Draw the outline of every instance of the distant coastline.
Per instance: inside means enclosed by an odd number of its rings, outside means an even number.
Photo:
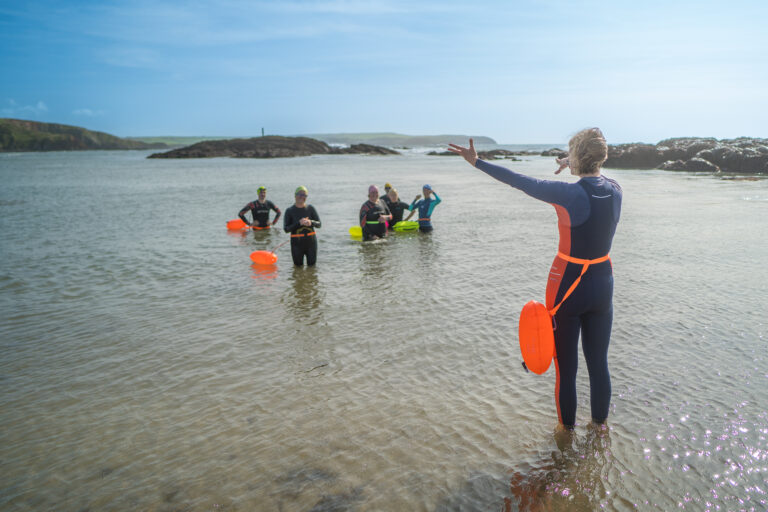
[[[557,147],[542,151],[498,149],[491,146],[515,146],[500,144],[487,136],[449,135],[407,135],[395,133],[342,133],[292,137],[268,136],[247,138],[171,136],[131,137],[122,138],[106,133],[75,126],[16,119],[0,118],[0,152],[29,152],[48,151],[173,149],[167,152],[151,154],[148,158],[198,158],[221,157],[250,158],[284,158],[322,154],[353,154],[386,155],[398,154],[398,149],[444,146],[451,142],[462,141],[473,138],[477,146],[487,146],[481,153],[481,158],[516,160],[517,156],[535,155],[560,157],[566,154],[564,150]],[[637,143],[610,145],[604,168],[627,169],[658,169],[676,171],[723,173],[768,174],[768,139],[742,137],[734,139],[721,139],[697,137],[681,137],[662,140],[655,144]],[[433,151],[430,155],[454,155],[446,152]]]
[[[0,118],[0,152],[30,152],[53,151],[94,150],[134,150],[167,148],[165,144],[158,143],[150,144],[141,141],[121,138],[107,133],[89,130],[81,127],[16,119]]]

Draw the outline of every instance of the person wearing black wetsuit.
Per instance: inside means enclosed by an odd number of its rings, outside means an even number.
[[[266,229],[277,223],[281,215],[281,210],[273,203],[266,199],[266,187],[261,186],[257,189],[258,195],[258,199],[247,204],[239,211],[238,216],[248,225],[254,227],[254,229]],[[269,214],[270,210],[276,211],[276,216],[270,225],[269,221]],[[249,223],[244,215],[250,209],[253,221]]]
[[[379,193],[378,188],[374,185],[370,185],[368,192],[368,199],[362,206],[359,213],[359,221],[362,228],[364,241],[382,238],[387,235],[387,223],[393,218],[387,206],[383,202],[379,200]]]
[[[306,204],[308,192],[306,187],[300,185],[295,192],[295,204],[286,210],[284,218],[284,231],[291,234],[291,251],[294,264],[298,266],[303,265],[305,255],[307,266],[315,265],[317,256],[317,242],[315,228],[321,228],[321,222],[314,206]]]
[[[393,227],[398,222],[402,221],[404,212],[409,209],[409,204],[399,200],[399,195],[396,189],[391,188],[388,193],[384,197],[388,199],[387,205],[392,215],[390,226]],[[411,211],[408,218],[413,215],[414,211]]]
[[[613,318],[613,283],[612,264],[608,256],[621,211],[622,189],[616,182],[601,175],[600,169],[607,156],[607,144],[601,130],[593,128],[580,131],[569,141],[569,158],[559,160],[558,174],[566,167],[582,179],[575,183],[535,179],[478,159],[471,138],[469,149],[452,144],[449,150],[462,156],[470,163],[496,179],[519,189],[532,197],[552,204],[557,212],[560,237],[558,252],[551,267],[546,292],[546,307],[554,317],[556,385],[555,396],[560,425],[569,430],[574,427],[577,402],[576,391],[576,375],[578,360],[578,342],[580,333],[590,381],[591,416],[594,423],[604,423],[609,413],[611,386],[607,357]],[[567,292],[575,282],[577,286],[569,296]]]

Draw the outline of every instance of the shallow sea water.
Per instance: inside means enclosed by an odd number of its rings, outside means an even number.
[[[607,431],[589,427],[589,378],[580,363],[578,425],[572,437],[555,434],[554,371],[538,377],[521,369],[516,333],[519,310],[528,299],[543,300],[546,277],[558,243],[555,210],[495,181],[457,159],[411,154],[388,157],[336,156],[270,160],[146,160],[146,152],[0,154],[0,510],[484,511],[489,510],[768,510],[768,363],[766,357],[768,182],[659,171],[606,170],[624,189],[623,213],[612,251],[616,283],[614,328],[609,355],[614,397]],[[285,211],[296,186],[305,184],[323,222],[316,268],[293,268],[288,245],[279,249],[276,269],[253,267],[247,255],[288,240],[282,231],[232,234],[223,226],[264,184],[269,198]],[[426,181],[441,195],[432,235],[398,234],[383,242],[359,243],[348,236],[370,183],[392,182],[409,202]],[[552,159],[532,157],[505,165],[539,177],[552,177]]]

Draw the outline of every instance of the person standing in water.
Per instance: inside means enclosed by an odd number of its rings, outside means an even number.
[[[389,194],[392,189],[392,185],[391,184],[387,182],[384,186],[384,193],[385,194],[381,195],[380,199],[390,210],[391,212],[391,207],[392,207],[390,198]],[[390,227],[393,223],[395,222],[391,223],[390,222]]]
[[[402,221],[404,212],[409,207],[408,203],[399,200],[398,192],[395,188],[391,188],[386,196],[389,200],[388,203],[388,207],[392,216],[390,226],[394,226],[398,222]],[[413,212],[410,212],[409,217],[413,215]]]
[[[392,216],[386,204],[379,200],[379,189],[374,185],[370,185],[368,192],[368,199],[361,207],[359,214],[359,221],[362,228],[364,241],[377,239],[386,237],[387,233],[388,224],[391,220]]]
[[[284,218],[284,229],[286,233],[290,232],[292,257],[295,265],[299,266],[303,265],[305,255],[307,266],[315,266],[317,255],[317,242],[315,228],[321,228],[321,221],[314,207],[306,204],[308,192],[306,187],[300,186],[295,191],[295,204],[286,210]]]
[[[247,225],[251,226],[255,229],[266,229],[277,223],[281,215],[281,210],[272,202],[266,199],[266,187],[261,186],[257,189],[258,195],[258,199],[247,204],[239,211],[238,215]],[[269,221],[269,213],[271,209],[276,212],[275,218],[270,225]],[[247,221],[245,214],[249,210],[251,210],[252,222]]]
[[[472,165],[496,179],[522,191],[532,197],[552,204],[557,212],[560,237],[558,251],[550,270],[546,293],[546,307],[551,313],[554,308],[555,365],[556,371],[555,399],[560,426],[569,430],[574,428],[577,403],[576,378],[578,359],[578,342],[580,333],[590,381],[591,418],[595,424],[605,423],[609,412],[611,387],[607,356],[612,325],[613,311],[612,297],[614,284],[611,261],[608,256],[621,211],[622,189],[615,181],[601,175],[601,167],[607,158],[607,143],[599,128],[590,128],[579,132],[570,139],[568,157],[557,161],[559,165],[556,175],[568,166],[573,174],[581,178],[575,183],[535,179],[479,159],[471,138],[469,148],[451,144],[449,150],[460,155]],[[563,301],[569,289],[580,278],[574,291]]]
[[[420,199],[422,195],[417,195],[409,206],[408,209],[412,211],[417,208],[419,215],[419,230],[426,233],[432,231],[433,227],[431,223],[431,216],[435,207],[441,202],[441,199],[428,183],[423,186],[423,192],[424,198]],[[430,197],[434,194],[434,198]]]

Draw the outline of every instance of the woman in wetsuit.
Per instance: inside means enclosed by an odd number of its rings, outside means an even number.
[[[546,305],[550,312],[558,305],[554,318],[556,384],[555,398],[560,425],[568,429],[574,428],[577,401],[575,384],[578,359],[578,341],[580,333],[590,381],[591,412],[593,423],[604,423],[608,415],[611,395],[611,386],[607,360],[613,313],[612,297],[613,293],[612,265],[608,255],[620,215],[622,190],[615,181],[601,175],[601,167],[607,157],[607,142],[598,127],[580,131],[569,141],[569,157],[557,161],[560,165],[555,175],[567,167],[581,179],[574,183],[534,179],[478,159],[472,140],[469,149],[451,144],[449,150],[462,156],[471,164],[498,180],[508,184],[535,198],[553,204],[557,213],[560,238],[558,252],[552,265],[546,290]],[[573,292],[560,304],[568,289],[583,275]]]
[[[392,226],[403,220],[404,211],[408,209],[409,204],[399,200],[398,190],[391,188],[385,196],[389,199],[387,205],[392,215],[392,218],[389,225]],[[412,214],[415,212],[410,212],[409,219]]]
[[[306,204],[308,192],[306,187],[300,186],[295,191],[295,204],[286,210],[284,218],[284,230],[291,233],[291,251],[294,264],[298,266],[303,265],[305,255],[308,267],[316,264],[317,250],[317,242],[315,228],[321,228],[321,222],[314,206]]]
[[[409,206],[409,210],[413,211],[416,210],[420,213],[418,219],[420,232],[424,233],[428,233],[432,231],[433,227],[431,223],[431,216],[435,207],[441,202],[440,198],[428,183],[423,186],[423,192],[424,198],[420,199],[422,195],[417,195]],[[434,198],[430,197],[434,194]],[[409,214],[408,219],[411,218]]]
[[[388,224],[391,220],[392,216],[386,204],[379,200],[379,189],[374,185],[370,185],[368,192],[368,199],[361,207],[359,214],[359,221],[362,228],[363,236],[363,240],[373,240],[386,237],[388,229]]]

